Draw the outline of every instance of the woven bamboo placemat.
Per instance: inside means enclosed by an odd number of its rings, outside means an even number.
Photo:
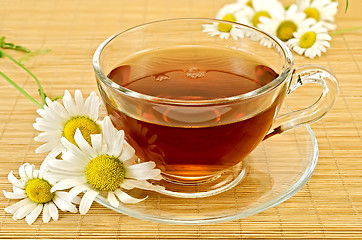
[[[296,66],[311,63],[320,64],[330,69],[338,78],[340,85],[340,95],[332,111],[322,120],[311,126],[317,138],[320,152],[318,165],[311,179],[295,196],[283,203],[262,213],[244,219],[218,224],[185,226],[169,225],[140,220],[120,214],[94,203],[87,215],[60,213],[59,221],[43,224],[40,218],[30,227],[24,220],[15,221],[2,209],[14,203],[0,194],[0,238],[37,239],[109,239],[228,239],[257,238],[261,239],[296,238],[312,239],[351,238],[362,239],[362,222],[361,218],[362,204],[362,111],[362,30],[335,36],[327,53],[311,61],[299,56],[295,56]],[[0,35],[7,36],[7,40],[26,46],[31,49],[50,48],[50,53],[33,59],[26,64],[41,81],[49,96],[62,95],[65,89],[73,91],[80,88],[85,94],[96,89],[91,61],[94,51],[99,44],[110,35],[132,26],[157,19],[176,17],[213,17],[220,7],[233,1],[201,0],[182,0],[178,1],[162,0],[86,0],[0,0]],[[12,170],[16,171],[22,163],[27,162],[39,165],[45,156],[34,151],[40,145],[32,139],[39,133],[31,127],[36,117],[36,106],[4,81],[0,79],[0,189],[11,190],[11,186],[7,179],[7,174]],[[345,1],[341,0],[337,20],[338,29],[362,26],[362,1],[350,0],[348,13],[344,13]],[[37,89],[33,80],[6,59],[1,59],[0,70],[6,73],[33,96],[37,95]],[[305,92],[301,92],[305,99],[311,97]]]

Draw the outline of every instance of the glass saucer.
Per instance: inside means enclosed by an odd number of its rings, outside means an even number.
[[[141,198],[148,195],[147,199],[137,204],[123,204],[116,208],[111,206],[105,197],[100,196],[96,198],[97,202],[117,212],[141,219],[170,224],[207,224],[225,222],[247,217],[259,213],[275,206],[290,198],[305,185],[311,176],[316,166],[318,157],[318,146],[314,134],[309,126],[303,126],[279,135],[274,136],[260,144],[246,159],[247,169],[246,175],[241,182],[229,190],[213,196],[200,198],[179,198],[165,195],[160,193],[136,189],[131,191],[131,195],[135,197]]]

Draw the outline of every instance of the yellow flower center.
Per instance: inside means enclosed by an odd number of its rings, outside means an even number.
[[[96,122],[89,118],[84,116],[76,116],[67,121],[65,125],[64,124],[63,136],[72,143],[76,145],[77,145],[74,139],[74,135],[77,129],[79,128],[85,140],[91,145],[91,134],[98,134],[101,132],[99,127],[96,123]]]
[[[318,10],[314,8],[308,8],[304,10],[304,14],[305,13],[307,18],[313,18],[318,22],[320,18],[320,15]]]
[[[253,8],[252,0],[250,0],[245,4],[248,6],[252,8]]]
[[[29,198],[30,199],[35,202],[40,204],[47,203],[53,200],[55,196],[55,193],[49,192],[52,187],[52,186],[49,182],[43,179],[38,178],[34,178],[34,179],[29,180],[25,188],[26,193]]]
[[[222,32],[230,32],[231,28],[232,30],[232,26],[231,24],[223,23],[219,23],[218,26],[218,30]],[[226,15],[221,19],[224,20],[235,22],[236,20],[235,16],[231,14],[228,14]]]
[[[316,41],[316,33],[311,31],[309,32],[307,32],[302,35],[300,39],[299,44],[301,48],[309,48],[313,46],[313,45]]]
[[[297,26],[294,22],[287,20],[288,21],[283,21],[278,27],[276,33],[277,37],[281,40],[283,41],[287,41],[292,38],[293,38],[293,33],[297,31],[298,27]]]
[[[268,12],[264,11],[260,11],[258,12],[254,15],[252,19],[252,23],[254,27],[258,27],[257,26],[260,22],[259,18],[262,16],[266,17],[271,18],[271,17]]]
[[[117,189],[123,181],[125,176],[125,169],[123,164],[120,160],[115,157],[107,155],[101,155],[92,159],[88,164],[86,168],[86,178],[89,184],[95,189],[99,191],[113,191]]]

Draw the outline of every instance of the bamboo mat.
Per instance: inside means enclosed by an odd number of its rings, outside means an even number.
[[[213,225],[169,225],[136,219],[105,208],[96,202],[86,216],[60,212],[60,220],[44,224],[39,218],[31,227],[23,220],[14,221],[3,209],[13,203],[0,194],[0,238],[37,239],[189,239],[241,239],[255,238],[264,239],[297,238],[312,239],[351,238],[362,239],[362,111],[362,30],[335,36],[327,53],[313,61],[295,55],[296,66],[308,63],[320,64],[330,69],[338,78],[340,85],[340,95],[332,111],[324,118],[311,126],[317,138],[319,146],[319,159],[317,167],[309,182],[295,195],[285,202],[264,212],[242,219]],[[52,96],[62,95],[67,88],[72,92],[79,87],[85,94],[97,89],[91,63],[92,56],[97,46],[110,35],[132,26],[157,19],[176,17],[213,17],[220,7],[233,1],[205,0],[183,0],[177,1],[161,0],[0,0],[0,35],[6,36],[7,40],[26,46],[31,49],[50,48],[52,52],[33,59],[26,64],[41,81],[48,94]],[[39,133],[31,127],[37,116],[36,106],[4,81],[0,79],[0,189],[11,191],[11,186],[7,179],[7,174],[12,170],[16,171],[23,162],[30,162],[39,166],[45,155],[34,153],[39,144],[32,139]],[[362,26],[362,1],[350,0],[348,13],[344,13],[345,1],[341,0],[337,20],[338,29]],[[0,59],[0,70],[6,73],[33,96],[38,93],[34,81],[6,59]],[[305,99],[310,98],[308,92],[300,92]]]

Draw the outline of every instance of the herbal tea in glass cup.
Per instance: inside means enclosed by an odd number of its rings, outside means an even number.
[[[307,65],[294,69],[292,54],[282,41],[275,37],[254,28],[245,25],[212,19],[170,19],[143,24],[114,35],[101,44],[96,51],[93,60],[93,64],[100,93],[108,114],[117,128],[125,131],[126,139],[135,150],[141,161],[154,161],[165,179],[160,183],[166,186],[164,193],[179,197],[200,197],[209,196],[228,189],[239,183],[245,174],[246,164],[242,161],[264,139],[303,124],[307,124],[318,120],[328,112],[335,101],[338,90],[338,84],[335,78],[328,70],[316,65]],[[316,83],[322,86],[321,96],[314,104],[301,110],[278,116],[278,112],[287,94],[307,83]],[[238,37],[221,38],[204,32],[203,26],[211,25],[228,24],[239,32]],[[187,186],[198,185],[197,190],[189,191]]]

